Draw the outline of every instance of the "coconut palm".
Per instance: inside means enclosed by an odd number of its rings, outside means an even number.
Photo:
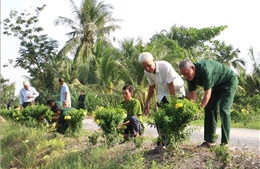
[[[243,70],[246,63],[245,60],[237,58],[240,52],[240,50],[238,49],[233,49],[235,48],[231,45],[226,45],[225,42],[221,42],[217,40],[216,39],[213,43],[214,47],[212,48],[213,54],[213,59],[215,59],[221,63],[223,63],[233,67],[239,71]]]
[[[72,8],[72,13],[74,16],[74,20],[64,17],[60,16],[54,21],[55,25],[62,25],[70,27],[72,31],[66,34],[70,39],[66,43],[65,47],[59,52],[68,55],[71,51],[75,53],[74,61],[78,63],[82,62],[86,64],[87,60],[93,56],[92,52],[92,48],[97,38],[100,38],[104,40],[109,40],[110,33],[121,27],[114,24],[120,20],[113,18],[111,10],[113,10],[112,6],[108,4],[104,4],[104,2],[99,2],[99,4],[97,0],[82,0],[80,7],[76,6],[74,1],[70,0]]]
[[[253,62],[253,71],[248,74],[247,75],[245,71],[244,74],[240,75],[239,82],[239,83],[241,87],[247,94],[247,95],[252,96],[260,93],[260,60],[260,56],[255,56],[254,53],[253,48],[250,48],[249,51],[249,56],[250,58]]]

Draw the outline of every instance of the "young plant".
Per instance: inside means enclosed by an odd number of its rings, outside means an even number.
[[[152,116],[154,120],[154,124],[158,129],[159,134],[160,132],[160,136],[166,136],[168,144],[168,148],[174,150],[172,149],[177,149],[179,144],[190,137],[191,133],[191,130],[187,129],[187,128],[192,120],[193,121],[197,116],[197,115],[200,111],[197,104],[193,102],[186,99],[179,99],[170,98],[169,103],[164,106],[166,107],[160,108],[159,107],[157,112],[152,112]]]
[[[114,108],[110,107],[106,108],[101,107],[99,108],[94,113],[93,111],[92,117],[93,115],[96,124],[102,129],[105,140],[107,145],[114,145],[115,141],[115,140],[119,140],[120,136],[121,130],[118,129],[119,124],[123,122],[123,121],[126,117],[126,112],[124,109],[120,108]]]
[[[124,109],[120,108],[112,108],[110,107],[106,108],[100,107],[99,109],[94,112],[93,112],[92,116],[94,116],[94,119],[97,125],[102,129],[105,134],[108,134],[117,132],[117,129],[120,123],[122,123],[126,116],[126,112]]]
[[[68,122],[69,126],[69,130],[73,136],[74,135],[79,134],[82,129],[83,124],[82,122],[85,117],[87,113],[85,110],[81,109],[79,110],[75,109],[71,109],[70,111],[69,109],[68,115],[64,117],[67,122]]]

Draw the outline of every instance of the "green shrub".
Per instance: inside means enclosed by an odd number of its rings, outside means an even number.
[[[124,109],[120,108],[110,108],[112,107],[106,108],[100,107],[99,109],[92,113],[92,115],[94,118],[96,124],[101,127],[101,128],[105,134],[108,134],[117,132],[117,128],[120,123],[122,123],[126,116],[126,112]]]
[[[79,134],[82,129],[83,124],[82,122],[85,117],[87,113],[86,110],[81,109],[79,110],[75,109],[71,109],[71,111],[70,109],[67,116],[65,116],[65,120],[68,122],[69,126],[69,131],[70,131],[72,135]]]
[[[34,106],[29,106],[21,110],[21,111],[17,109],[11,110],[6,110],[2,109],[1,111],[1,115],[5,118],[10,119],[12,120],[28,127],[35,128],[42,126],[42,123],[38,123],[40,122],[39,120],[40,116],[44,114],[44,118],[47,122],[44,124],[48,125],[52,123],[52,117],[54,114],[50,109],[48,106],[42,105],[32,105]],[[69,125],[69,133],[72,135],[78,134],[81,130],[83,125],[82,122],[85,117],[87,111],[83,110],[71,109],[65,117]]]
[[[162,108],[158,108],[158,112],[152,112],[152,116],[154,120],[153,126],[155,124],[158,129],[161,136],[163,135],[168,137],[168,141],[169,145],[168,146],[173,149],[177,148],[179,144],[180,143],[190,137],[191,131],[187,129],[187,127],[193,119],[194,120],[197,116],[197,115],[200,111],[197,104],[193,102],[186,99],[178,99],[170,98],[169,100],[169,104],[165,105],[166,106]]]

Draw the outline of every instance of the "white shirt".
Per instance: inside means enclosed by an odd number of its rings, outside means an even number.
[[[24,102],[31,102],[35,100],[35,98],[39,96],[39,94],[34,87],[29,86],[27,91],[24,87],[20,90],[19,96],[19,100],[21,106]],[[29,96],[33,96],[33,98],[26,98]]]
[[[61,85],[60,97],[60,101],[63,103],[65,101],[66,97],[66,92],[68,95],[68,99],[67,99],[71,105],[71,100],[70,91],[68,87],[64,82],[62,86]]]
[[[160,101],[162,100],[164,96],[167,98],[167,96],[170,92],[169,91],[168,84],[172,82],[173,82],[174,86],[175,92],[176,97],[180,97],[185,96],[184,80],[180,77],[180,76],[174,69],[170,63],[166,61],[155,61],[156,67],[156,72],[154,73],[150,73],[146,71],[144,71],[147,77],[148,83],[151,86],[156,85],[158,94],[157,98],[159,102]]]

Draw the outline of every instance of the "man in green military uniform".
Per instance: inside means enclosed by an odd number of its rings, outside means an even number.
[[[65,118],[65,115],[66,117],[68,113],[71,108],[62,108],[64,109],[60,108],[62,107],[56,106],[52,108],[52,111],[60,116],[58,116],[58,117],[56,126],[54,126],[58,129],[56,131],[62,134],[65,134],[66,131],[69,126]]]
[[[221,135],[222,133],[221,141],[221,145],[225,145],[229,143],[230,125],[231,121],[230,112],[231,108],[234,98],[238,81],[236,74],[231,69],[224,65],[218,62],[211,60],[206,60],[198,62],[193,63],[188,59],[187,59],[179,63],[179,69],[182,75],[187,79],[188,85],[188,99],[196,101],[196,91],[197,85],[204,87],[204,94],[201,105],[205,110],[204,133],[204,140],[206,141],[197,147],[210,147],[215,145],[215,141],[214,136],[216,132],[217,124],[217,113],[220,112],[221,120]]]

